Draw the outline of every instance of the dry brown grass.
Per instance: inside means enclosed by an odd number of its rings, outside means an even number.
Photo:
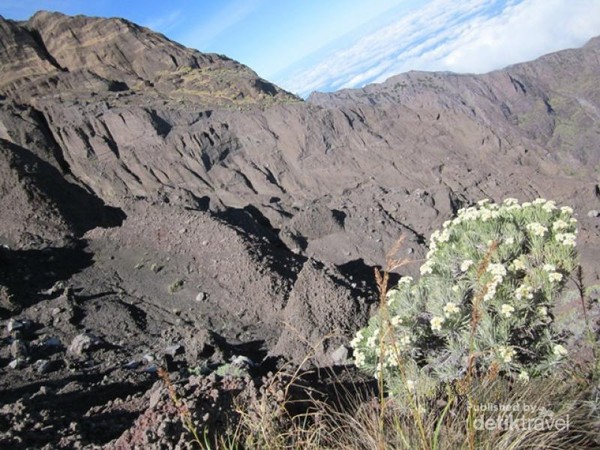
[[[412,407],[399,403],[396,399],[385,397],[383,404],[377,396],[349,389],[339,393],[347,400],[342,404],[325,400],[313,400],[306,412],[296,416],[289,415],[290,404],[294,402],[293,398],[274,405],[269,389],[279,389],[280,385],[268,387],[259,403],[238,411],[242,417],[237,428],[228,439],[216,437],[214,449],[265,449],[269,450],[300,449],[314,450],[337,449],[349,450],[412,449],[450,450],[474,448],[488,450],[543,449],[595,449],[600,447],[600,406],[597,389],[587,380],[573,373],[571,377],[565,377],[534,380],[527,384],[515,384],[501,378],[492,381],[474,380],[470,397],[443,392],[436,398],[418,401],[418,410],[423,430],[417,428]],[[494,422],[493,429],[482,429],[486,419]],[[468,425],[469,411],[474,411],[474,425]]]
[[[314,401],[311,409],[302,415],[291,417],[284,412],[287,406],[285,401],[275,409],[268,400],[250,410],[240,411],[242,419],[235,431],[226,438],[217,436],[213,444],[201,447],[215,449],[251,449],[282,450],[287,449],[330,450],[429,449],[444,450],[467,449],[472,445],[467,420],[469,407],[466,397],[456,397],[449,402],[445,395],[420,404],[419,411],[427,440],[424,446],[422,431],[416,427],[413,412],[392,398],[385,399],[382,428],[381,402],[378,398],[354,392],[346,392],[349,403],[342,409],[325,401]],[[501,424],[516,424],[515,429],[507,425],[488,430],[477,428],[474,437],[474,448],[488,450],[545,449],[561,450],[572,449],[597,449],[600,445],[600,412],[591,386],[563,379],[536,380],[527,385],[512,385],[501,378],[491,382],[483,382],[474,384],[473,397],[479,407],[494,405],[507,410],[491,411],[477,411],[476,425],[488,419]],[[543,416],[543,408],[553,411],[553,416]],[[511,412],[507,409],[512,406],[520,410]],[[530,425],[519,426],[521,419]],[[548,420],[545,425],[538,420]]]

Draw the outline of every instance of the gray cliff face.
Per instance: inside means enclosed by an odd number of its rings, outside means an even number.
[[[229,343],[255,342],[264,351],[300,362],[312,346],[318,344],[313,363],[328,365],[330,352],[364,324],[376,300],[371,274],[401,233],[406,236],[403,254],[415,260],[403,273],[417,273],[428,235],[462,206],[485,197],[499,201],[508,196],[525,200],[541,196],[574,206],[582,227],[579,240],[586,278],[593,283],[597,280],[600,251],[599,222],[589,210],[600,210],[597,175],[600,164],[600,38],[595,39],[582,48],[563,51],[484,75],[410,72],[362,89],[313,94],[306,103],[259,77],[248,68],[228,58],[184,48],[161,35],[121,19],[101,19],[40,12],[24,23],[0,19],[0,241],[11,248],[0,256],[0,312],[5,318],[18,313],[36,319],[49,300],[41,292],[59,280],[73,287],[82,301],[71,319],[45,324],[67,341],[83,327],[114,341],[129,336],[121,351],[130,354],[179,340],[187,346],[187,364],[193,366],[202,349],[195,336],[198,329],[217,334]],[[32,279],[21,276],[29,271],[38,274]]]

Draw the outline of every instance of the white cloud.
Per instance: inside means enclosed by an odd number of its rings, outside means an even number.
[[[442,59],[430,61],[433,65],[455,71],[485,72],[517,62],[529,60],[550,52],[566,48],[579,46],[592,37],[600,33],[600,2],[593,0],[529,0],[510,8],[506,13],[484,22],[478,27],[468,30],[460,36]]]
[[[600,33],[600,0],[466,0],[458,2],[453,0],[434,0],[404,16],[375,33],[360,38],[351,45],[339,50],[312,67],[306,68],[285,79],[276,81],[286,89],[305,95],[314,90],[329,90],[350,87],[358,87],[370,82],[380,82],[391,76],[410,70],[444,70],[480,73],[500,68],[513,63],[529,60],[544,54],[564,48],[580,46],[588,39]]]

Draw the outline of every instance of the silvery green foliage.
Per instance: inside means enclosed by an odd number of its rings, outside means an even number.
[[[495,371],[522,381],[546,374],[565,359],[564,332],[555,328],[552,308],[562,291],[568,276],[576,267],[576,220],[570,207],[558,208],[554,202],[542,199],[520,204],[514,199],[507,199],[500,205],[483,200],[475,206],[460,210],[455,219],[444,223],[442,230],[432,234],[426,260],[420,269],[421,276],[417,284],[409,277],[402,278],[396,287],[387,293],[387,304],[352,341],[356,365],[378,376],[382,370],[387,384],[401,383],[410,390],[416,379],[437,383],[455,380],[465,375],[471,356],[476,371],[481,374]]]

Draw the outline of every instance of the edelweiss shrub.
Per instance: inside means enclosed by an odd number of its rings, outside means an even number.
[[[576,267],[576,220],[570,207],[556,207],[555,202],[542,199],[520,204],[514,199],[507,199],[500,205],[483,200],[475,206],[460,210],[455,219],[444,223],[442,230],[432,234],[426,260],[420,269],[421,279],[416,283],[409,277],[402,278],[396,287],[387,293],[387,305],[352,341],[356,365],[378,376],[382,373],[390,388],[416,389],[416,378],[422,384],[431,386],[463,377],[470,365],[478,374],[499,373],[523,381],[546,374],[565,359],[567,351],[563,345],[565,334],[553,325],[552,307],[561,293],[568,276]]]

